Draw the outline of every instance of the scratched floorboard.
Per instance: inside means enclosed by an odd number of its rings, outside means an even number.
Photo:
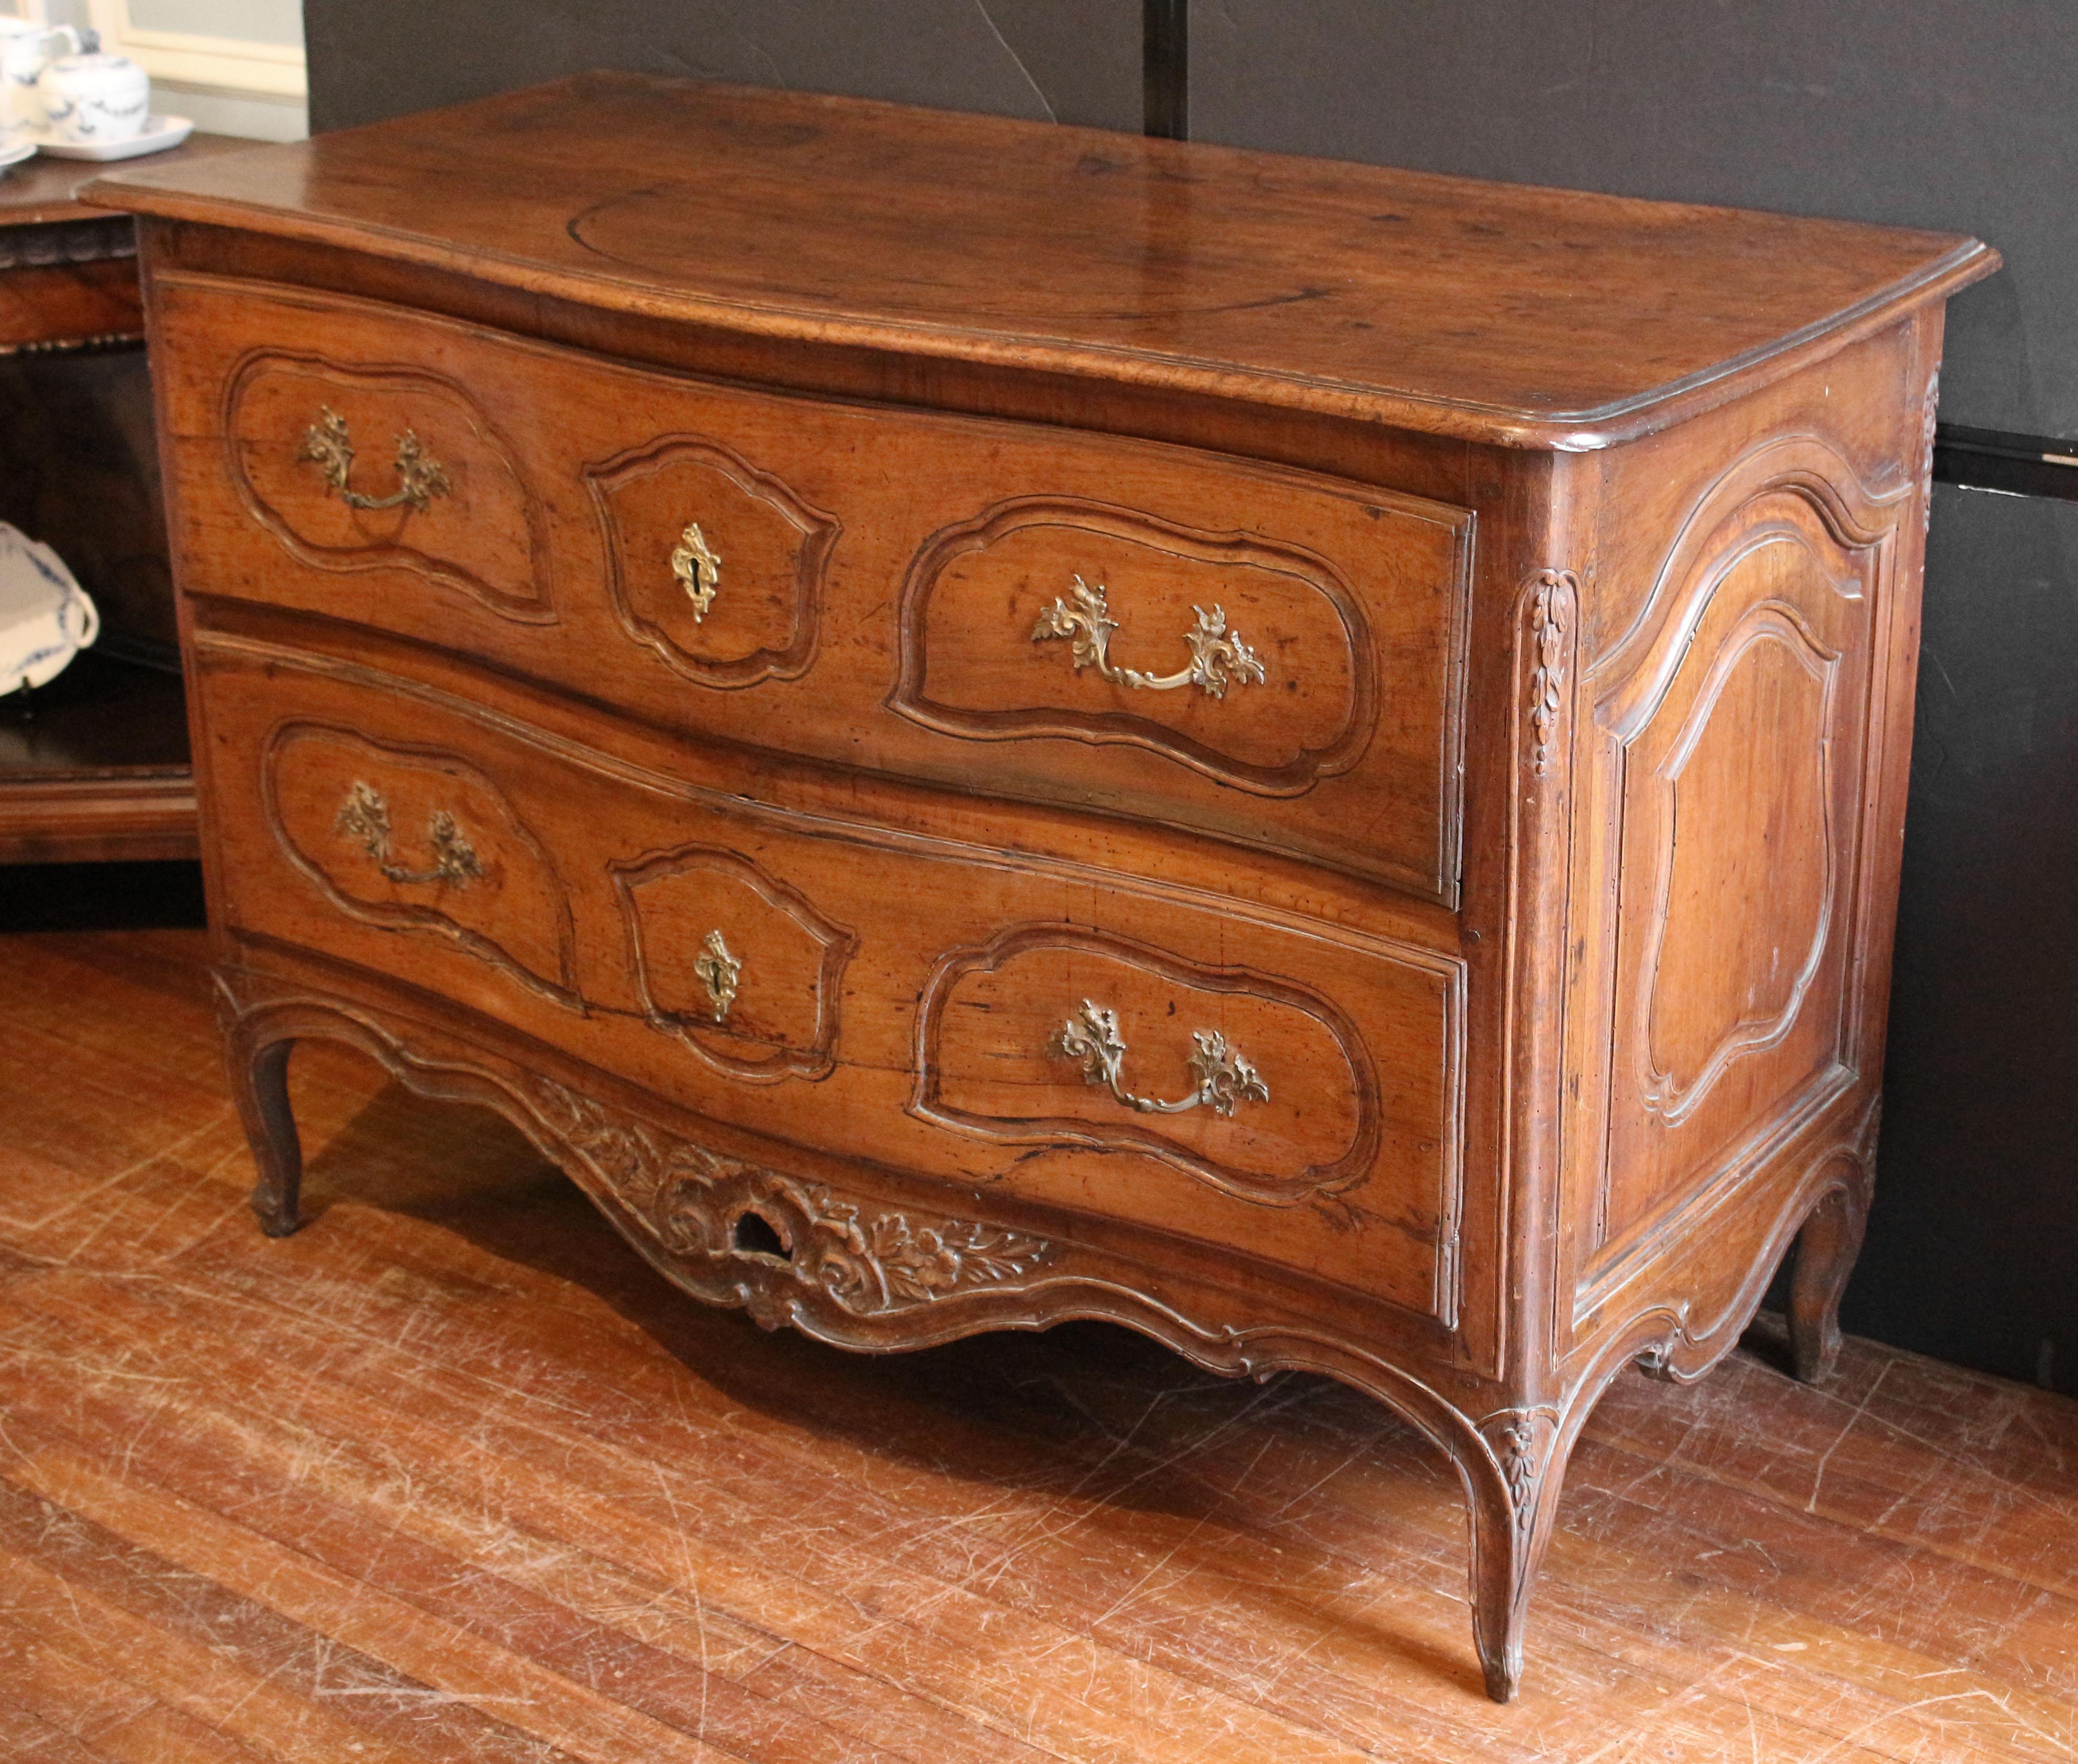
[[[1599,1411],[1578,1455],[1532,1622],[1526,1691],[1505,1710],[1480,1695],[1464,1609],[1464,1533],[1454,1481],[1407,1430],[1353,1394],[1307,1378],[1229,1385],[1117,1331],[1083,1327],[879,1361],[847,1357],[698,1306],[668,1289],[517,1136],[485,1116],[414,1099],[353,1056],[319,1046],[297,1058],[315,1223],[286,1243],[261,1237],[241,1205],[252,1172],[221,1086],[198,932],[103,932],[0,937],[0,1755],[10,1760],[439,1764],[738,1759],[748,1764],[1160,1764],[1160,1761],[1807,1761],[2069,1759],[2078,1756],[2078,1404],[1856,1342],[1830,1387],[1807,1391],[1744,1355],[1687,1392],[1626,1376]]]

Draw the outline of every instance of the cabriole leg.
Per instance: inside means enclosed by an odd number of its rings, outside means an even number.
[[[251,1048],[234,1036],[227,1050],[230,1080],[234,1098],[259,1174],[249,1203],[267,1235],[282,1237],[295,1231],[301,1221],[298,1210],[302,1161],[299,1139],[291,1111],[286,1084],[288,1063],[294,1043],[286,1038]]]
[[[1529,1600],[1549,1537],[1565,1469],[1553,1418],[1546,1411],[1513,1412],[1482,1424],[1481,1432],[1493,1449],[1500,1474],[1478,1466],[1467,1474],[1472,1548],[1471,1591],[1475,1638],[1489,1696],[1497,1702],[1510,1702],[1519,1687],[1523,1666],[1523,1635]]]
[[[1834,1188],[1817,1204],[1801,1229],[1796,1244],[1790,1302],[1790,1330],[1795,1374],[1802,1382],[1816,1382],[1831,1376],[1842,1342],[1838,1320],[1841,1299],[1862,1244],[1866,1218],[1866,1208],[1845,1189]]]

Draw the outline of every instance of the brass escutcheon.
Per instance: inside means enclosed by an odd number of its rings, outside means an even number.
[[[711,930],[704,940],[702,953],[693,961],[694,971],[707,992],[716,1024],[724,1024],[730,1007],[737,994],[743,963],[730,952],[720,929]]]
[[[671,567],[692,605],[696,624],[701,622],[711,607],[719,589],[721,559],[707,542],[699,523],[688,523],[670,557]]]

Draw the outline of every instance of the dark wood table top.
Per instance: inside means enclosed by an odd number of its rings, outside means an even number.
[[[1905,304],[1988,274],[1999,261],[1988,246],[1950,235],[1510,186],[824,96],[625,74],[597,74],[230,157],[115,169],[90,193],[113,207],[332,244],[606,307],[779,337],[886,348],[1239,397],[1507,444],[1579,449],[1656,428],[1769,382],[1889,321]]]
[[[106,209],[77,201],[74,191],[110,169],[104,165],[39,156],[0,173],[0,227],[106,218]],[[250,140],[196,133],[181,145],[145,161],[154,165],[186,164],[256,145]]]

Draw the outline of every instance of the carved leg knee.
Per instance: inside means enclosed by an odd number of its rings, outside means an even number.
[[[302,1161],[299,1140],[290,1105],[286,1085],[287,1067],[294,1042],[286,1039],[250,1049],[234,1037],[227,1050],[232,1089],[259,1174],[249,1202],[265,1233],[273,1236],[286,1236],[298,1228]]]
[[[1547,1543],[1566,1466],[1558,1448],[1556,1420],[1547,1410],[1509,1411],[1481,1423],[1481,1432],[1492,1449],[1499,1470],[1480,1466],[1467,1474],[1472,1543],[1471,1592],[1475,1637],[1488,1694],[1496,1702],[1511,1701],[1519,1688],[1523,1664],[1523,1633],[1530,1592]]]
[[[1790,1328],[1795,1374],[1802,1381],[1816,1382],[1831,1375],[1842,1345],[1838,1319],[1840,1302],[1862,1244],[1866,1211],[1857,1198],[1836,1187],[1826,1195],[1804,1224],[1796,1240],[1790,1303]]]

